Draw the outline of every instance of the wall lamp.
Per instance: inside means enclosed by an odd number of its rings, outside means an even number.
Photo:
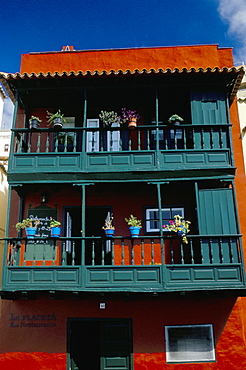
[[[40,197],[40,202],[43,203],[48,203],[48,194],[45,192],[43,192]]]

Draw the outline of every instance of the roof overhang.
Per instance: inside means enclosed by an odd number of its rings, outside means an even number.
[[[231,99],[234,98],[239,88],[245,72],[243,66],[239,67],[234,67],[230,68],[226,67],[220,68],[219,67],[213,68],[202,68],[194,69],[196,68],[185,69],[187,68],[179,69],[178,68],[172,69],[169,68],[165,69],[160,68],[156,69],[151,68],[151,69],[120,70],[98,71],[99,70],[91,71],[87,70],[82,72],[82,70],[77,72],[73,71],[67,72],[65,71],[61,73],[57,72],[53,73],[49,72],[45,74],[41,72],[40,74],[32,73],[15,73],[13,74],[0,72],[0,80],[5,88],[12,101],[14,101],[14,95],[16,90],[26,88],[24,82],[28,81],[33,82],[33,85],[37,85],[37,82],[43,80],[49,80],[81,78],[91,77],[130,76],[159,75],[161,76],[168,75],[170,76],[175,75],[199,75],[214,76],[223,75],[225,76],[229,94]]]

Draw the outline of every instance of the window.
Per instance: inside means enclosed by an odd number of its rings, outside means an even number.
[[[210,324],[203,325],[194,325],[172,326],[165,326],[166,346],[166,354],[168,363],[186,362],[208,362],[215,361],[215,352],[213,334],[213,326]]]
[[[5,144],[4,147],[4,152],[8,152],[9,148],[9,144]]]
[[[157,208],[150,208],[146,209],[146,232],[158,232],[160,231],[159,218],[159,209]],[[170,220],[173,220],[174,216],[177,215],[184,217],[184,208],[182,207],[168,207],[166,208],[162,208],[162,225],[168,224]]]

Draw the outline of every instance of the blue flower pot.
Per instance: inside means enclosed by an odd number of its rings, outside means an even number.
[[[61,228],[59,227],[51,227],[51,237],[60,237],[61,232]]]
[[[183,230],[178,230],[177,234],[180,236],[185,235],[186,235],[186,228],[181,229]]]
[[[115,230],[113,229],[106,229],[105,232],[105,236],[108,237],[113,237],[114,235]]]
[[[132,238],[137,238],[139,235],[140,231],[140,227],[135,226],[131,226],[130,228],[129,226],[130,233]]]
[[[34,237],[36,234],[37,228],[35,227],[27,227],[26,230],[26,235],[28,239],[34,239]]]

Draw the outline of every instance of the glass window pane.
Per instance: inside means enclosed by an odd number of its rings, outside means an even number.
[[[184,362],[207,361],[215,361],[215,353],[213,335],[212,324],[206,324],[207,325],[171,326],[165,328],[166,338],[166,342],[167,362]]]

